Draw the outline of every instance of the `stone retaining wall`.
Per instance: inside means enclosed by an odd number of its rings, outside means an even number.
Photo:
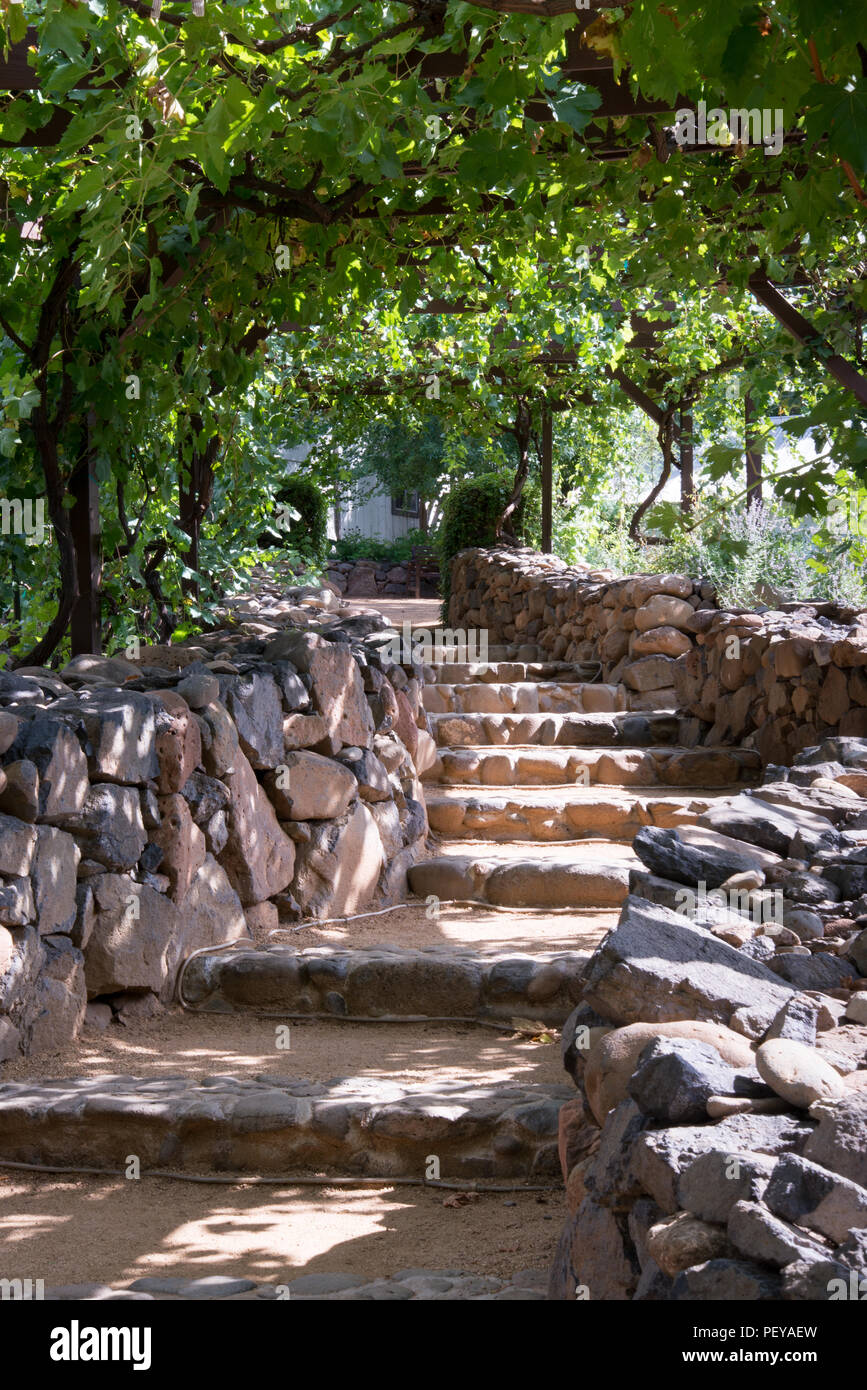
[[[59,1048],[77,1036],[90,1000],[93,1019],[149,1015],[172,997],[179,965],[188,953],[305,918],[347,913],[405,897],[407,868],[424,852],[427,822],[420,776],[436,757],[421,699],[422,668],[411,674],[382,660],[372,634],[386,625],[379,615],[341,616],[329,590],[279,594],[269,601],[231,602],[227,626],[186,646],[142,648],[136,661],[89,656],[73,659],[59,674],[41,667],[0,672],[0,1059]]]
[[[788,603],[768,611],[720,610],[711,583],[676,574],[641,575],[617,579],[608,571],[566,565],[555,557],[524,550],[469,550],[459,553],[453,564],[449,621],[452,628],[487,628],[489,646],[514,646],[529,660],[602,661],[605,682],[622,682],[634,692],[632,708],[675,708],[698,719],[697,742],[740,744],[757,749],[766,762],[790,763],[799,751],[834,735],[867,736],[867,612],[831,603]]]
[[[390,561],[361,559],[350,562],[329,560],[324,577],[337,593],[351,598],[376,597],[415,597],[415,577],[410,578],[407,565]],[[439,568],[435,564],[422,566],[420,590],[420,597],[425,598],[439,597]]]

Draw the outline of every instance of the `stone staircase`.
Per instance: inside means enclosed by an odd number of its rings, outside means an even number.
[[[439,754],[426,775],[426,798],[436,853],[410,871],[411,889],[425,903],[437,899],[425,945],[352,942],[311,946],[272,944],[200,951],[189,961],[183,977],[183,1000],[193,1011],[334,1024],[342,1066],[352,1073],[352,1030],[379,1022],[419,1025],[419,1047],[430,1054],[471,1022],[525,1038],[563,1023],[580,997],[585,962],[627,893],[634,833],[642,826],[691,823],[721,793],[759,778],[759,758],[746,751],[692,747],[693,726],[669,710],[633,710],[625,687],[587,683],[582,667],[504,660],[490,666],[444,663],[424,691]],[[558,1185],[558,1110],[574,1093],[551,1065],[542,1081],[508,1073],[490,1084],[468,1071],[461,1079],[407,1078],[385,1044],[379,1068],[336,1077],[304,1070],[303,1048],[282,1054],[276,1075],[81,1075],[0,1085],[0,1157],[20,1163],[117,1169],[134,1153],[149,1171],[286,1175],[307,1182],[328,1174],[423,1182],[432,1154],[446,1183],[501,1181]],[[453,900],[499,908],[512,920],[526,908],[560,909],[569,916],[534,914],[523,919],[521,949],[510,950],[504,918],[485,913],[489,945],[449,941],[436,928],[441,904]],[[196,1019],[183,1020],[195,1038]]]
[[[628,845],[642,826],[677,827],[694,822],[718,796],[759,780],[762,760],[750,750],[694,746],[697,724],[669,710],[635,710],[636,696],[623,686],[587,683],[582,666],[502,660],[486,666],[443,664],[436,671],[437,680],[425,686],[424,699],[439,750],[436,762],[425,775],[429,824],[439,841],[437,853],[411,870],[410,884],[418,896],[471,899],[513,907],[612,908],[626,896],[630,866],[638,865]]]

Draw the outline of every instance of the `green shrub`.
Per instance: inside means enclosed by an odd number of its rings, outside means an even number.
[[[339,561],[351,562],[360,559],[370,559],[389,564],[405,564],[410,560],[413,547],[421,545],[425,546],[432,543],[432,537],[417,530],[413,530],[388,542],[363,536],[358,530],[349,530],[338,540],[332,543],[330,554]]]
[[[292,520],[283,532],[283,543],[295,549],[306,559],[318,564],[322,562],[328,547],[327,527],[328,515],[328,501],[320,485],[310,479],[295,473],[284,480],[276,494],[276,501],[287,506],[300,514],[298,520]]]
[[[438,537],[443,603],[443,618],[447,621],[450,592],[451,562],[455,555],[466,548],[496,545],[495,525],[512,492],[513,478],[495,471],[465,479],[451,488],[444,502]],[[541,504],[538,483],[530,479],[511,519],[512,529],[521,545],[539,546],[541,533]]]

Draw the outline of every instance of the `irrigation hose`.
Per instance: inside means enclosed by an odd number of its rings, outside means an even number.
[[[185,1173],[173,1170],[142,1170],[138,1177],[168,1179],[193,1183],[241,1186],[254,1185],[288,1187],[301,1186],[336,1187],[370,1187],[413,1186],[432,1189],[480,1193],[541,1192],[562,1191],[562,1184],[500,1184],[482,1185],[476,1180],[469,1180],[463,1183],[406,1176],[363,1177],[293,1176],[272,1177],[261,1175],[206,1175]],[[0,1169],[11,1169],[45,1173],[126,1177],[126,1170],[122,1168],[101,1168],[85,1166],[64,1166],[7,1160],[0,1157]]]

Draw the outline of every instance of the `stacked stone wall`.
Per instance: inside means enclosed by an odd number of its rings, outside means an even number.
[[[76,1037],[89,1005],[91,1020],[151,1015],[172,998],[179,965],[191,951],[250,936],[260,937],[281,923],[350,912],[404,898],[407,868],[424,852],[427,822],[420,776],[436,755],[421,702],[422,670],[391,665],[379,655],[374,633],[385,624],[377,615],[340,617],[329,591],[301,591],[268,605],[235,606],[226,627],[187,646],[142,648],[137,658],[76,657],[60,673],[36,667],[0,672],[0,1059],[57,1049]]]
[[[565,564],[555,557],[524,550],[471,550],[458,554],[453,564],[449,619],[451,627],[487,629],[489,645],[512,645],[524,660],[600,661],[605,682],[623,682],[633,693],[632,708],[674,708],[698,720],[697,740],[712,744],[737,744],[757,749],[765,762],[789,764],[802,749],[835,735],[867,737],[867,612],[833,603],[787,603],[774,610],[720,609],[712,583],[680,574],[657,574],[615,578],[610,572]]]

